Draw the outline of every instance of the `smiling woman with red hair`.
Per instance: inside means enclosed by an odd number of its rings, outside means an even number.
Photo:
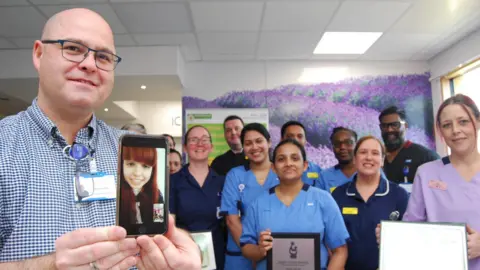
[[[123,147],[122,152],[122,158],[123,162],[121,168],[121,175],[120,179],[121,183],[120,224],[132,224],[153,223],[153,204],[160,203],[164,203],[163,197],[158,188],[157,179],[157,156],[156,149],[152,148],[130,147]]]

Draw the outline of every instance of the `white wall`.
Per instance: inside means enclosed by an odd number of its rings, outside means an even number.
[[[435,116],[438,108],[442,102],[442,98],[441,77],[446,75],[452,71],[473,60],[480,57],[480,30],[478,30],[457,43],[453,46],[437,55],[429,61],[429,66],[431,73],[431,78],[433,102],[434,114]],[[436,142],[437,152],[441,155],[447,155],[445,143],[442,142],[440,137],[436,133]]]
[[[369,75],[385,75],[402,74],[423,73],[428,71],[428,62],[420,61],[403,62],[393,61],[279,61],[260,61],[258,62],[197,62],[187,63],[185,67],[186,76],[183,92],[183,96],[192,96],[213,99],[225,93],[236,90],[258,90],[272,88],[287,84],[297,83],[305,68],[314,68],[319,69],[325,75],[320,75],[321,79],[316,82],[327,81],[331,81],[331,76],[334,70],[341,70],[341,74],[337,74],[336,79]]]
[[[178,51],[178,47],[170,46],[151,46],[147,47],[121,47],[117,49],[117,54],[122,57],[122,61],[117,67],[115,71],[115,75],[176,75],[178,71],[178,59],[179,55]],[[32,50],[0,50],[0,75],[0,79],[13,78],[34,78],[38,76],[33,66],[32,59]]]

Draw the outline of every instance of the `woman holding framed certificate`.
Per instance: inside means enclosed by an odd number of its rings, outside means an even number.
[[[349,235],[338,207],[329,192],[302,183],[302,175],[308,166],[305,149],[295,140],[288,139],[281,142],[275,149],[273,155],[273,167],[279,178],[280,184],[274,187],[256,199],[248,209],[247,214],[242,224],[244,229],[240,240],[243,255],[257,263],[257,270],[271,269],[285,269],[286,264],[295,269],[327,269],[327,264],[329,269],[344,269],[347,256],[347,242]],[[334,254],[328,259],[327,245]],[[283,233],[282,237],[275,238],[275,234]],[[270,259],[266,260],[267,252]],[[321,241],[315,241],[316,237]]]
[[[190,232],[194,233],[197,244],[202,247],[202,251],[210,253],[209,248],[211,248],[214,254],[214,260],[210,261],[202,254],[203,259],[202,263],[206,263],[208,268],[202,269],[212,269],[223,270],[225,254],[224,252],[225,246],[224,231],[221,227],[223,220],[219,213],[221,199],[220,195],[224,185],[225,177],[219,175],[208,166],[208,156],[212,149],[211,136],[208,130],[202,126],[193,126],[186,132],[184,142],[184,147],[189,159],[189,163],[170,177],[170,194],[169,203],[170,213],[175,216],[177,226]],[[210,239],[213,244],[213,248],[209,247],[203,247],[201,243],[198,243],[198,239],[205,239],[201,242],[205,243],[206,239]]]
[[[249,161],[248,165],[236,167],[232,169],[227,173],[224,188],[222,193],[221,214],[225,216],[228,228],[228,237],[225,262],[225,269],[232,270],[247,270],[254,269],[252,261],[242,256],[239,241],[242,231],[242,220],[246,218],[249,214],[245,211],[257,197],[279,183],[276,175],[271,168],[271,163],[269,155],[270,141],[270,135],[267,130],[262,124],[256,123],[250,123],[245,126],[241,133],[241,140],[244,151]]]
[[[480,127],[480,111],[471,98],[462,94],[458,94],[445,100],[438,109],[436,121],[437,128],[443,139],[451,151],[450,155],[438,160],[427,163],[418,168],[407,209],[402,221],[467,223],[469,270],[480,270],[480,154],[478,150],[478,131]],[[377,228],[377,238],[381,231]]]

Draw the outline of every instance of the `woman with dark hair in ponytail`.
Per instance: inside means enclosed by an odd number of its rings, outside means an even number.
[[[152,148],[132,147],[126,147],[124,146],[122,150],[122,157],[123,163],[121,167],[120,181],[125,182],[121,186],[120,219],[120,224],[132,224],[146,224],[153,223],[153,204],[164,203],[163,197],[158,188],[157,177],[157,156],[156,149]]]

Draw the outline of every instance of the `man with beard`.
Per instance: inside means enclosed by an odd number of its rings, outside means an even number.
[[[408,127],[405,112],[395,106],[392,106],[382,111],[379,117],[381,133],[387,152],[383,168],[388,180],[398,183],[413,183],[414,178],[418,167],[423,164],[440,158],[437,153],[425,147],[405,139],[405,132]]]
[[[238,166],[245,165],[249,162],[248,161],[243,151],[242,144],[240,140],[240,135],[244,126],[243,120],[239,116],[233,115],[227,116],[224,121],[224,136],[226,141],[230,148],[230,150],[219,156],[214,159],[211,164],[211,168],[220,175],[226,175],[230,169]]]
[[[304,125],[297,121],[288,121],[282,126],[281,131],[281,136],[282,140],[289,139],[293,139],[297,141],[305,148],[306,141],[306,135]],[[322,170],[318,165],[308,160],[308,165],[307,170],[303,173],[302,177],[302,181],[307,184],[313,186],[319,181],[320,173]]]
[[[337,186],[340,186],[352,180],[352,176],[355,174],[356,170],[353,163],[353,153],[358,137],[356,132],[350,129],[341,126],[339,127],[335,127],[330,137],[331,142],[333,146],[333,151],[338,162],[338,164],[325,170],[320,173],[320,179],[316,185],[319,188],[329,192],[333,192]]]

